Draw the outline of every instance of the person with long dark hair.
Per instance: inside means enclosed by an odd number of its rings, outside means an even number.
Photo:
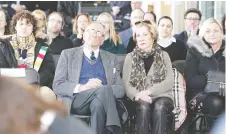
[[[0,38],[9,37],[5,35],[8,35],[10,34],[10,18],[8,14],[4,9],[0,9]]]

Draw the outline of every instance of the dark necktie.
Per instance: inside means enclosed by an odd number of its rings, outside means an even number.
[[[94,52],[92,50],[90,59],[95,61],[96,59],[95,55],[94,57]]]

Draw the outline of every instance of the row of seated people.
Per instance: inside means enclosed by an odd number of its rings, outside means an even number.
[[[157,31],[154,24],[149,21],[141,21],[136,24],[134,39],[136,39],[137,45],[133,51],[127,55],[125,61],[123,69],[123,83],[120,77],[120,69],[115,55],[99,49],[104,41],[106,32],[103,24],[99,22],[92,23],[85,28],[83,35],[84,44],[80,47],[66,50],[62,52],[55,74],[53,85],[53,90],[58,97],[62,98],[71,113],[80,114],[91,114],[91,126],[98,134],[103,133],[103,129],[106,125],[111,132],[118,133],[122,132],[120,129],[121,125],[116,106],[115,98],[122,98],[125,94],[140,107],[146,107],[152,111],[155,117],[152,129],[153,133],[164,133],[166,125],[159,117],[166,117],[167,113],[171,112],[174,106],[172,93],[173,83],[173,72],[170,58],[166,52],[162,51],[161,47],[157,43]],[[2,52],[1,61],[2,67],[18,67],[17,63],[21,67],[35,68],[40,74],[41,78],[41,85],[45,85],[51,87],[52,82],[50,81],[54,74],[54,65],[50,53],[50,49],[43,43],[41,43],[33,37],[36,23],[31,23],[36,20],[29,12],[25,11],[17,14],[14,18],[15,35],[9,40],[2,40],[1,44]],[[185,78],[187,86],[198,91],[204,88],[207,81],[205,76],[209,70],[217,70],[218,64],[211,62],[218,60],[220,69],[224,73],[224,58],[223,53],[225,42],[222,41],[223,34],[223,30],[220,24],[214,19],[208,19],[200,32],[201,39],[196,38],[189,49],[186,64],[190,68],[185,68]],[[215,109],[217,114],[222,110],[222,98],[217,95],[211,95],[212,97],[207,96],[202,101],[209,104],[205,109],[207,113],[212,114],[210,110],[217,105],[210,106],[208,98],[212,100],[216,98],[221,106],[217,106],[218,110]],[[137,128],[140,133],[148,131],[147,125],[150,120],[139,118],[143,114],[138,115]],[[206,59],[205,55],[201,54],[203,49],[198,47],[201,43],[205,48],[212,47],[214,53],[211,55],[213,59]],[[54,23],[55,28],[57,24],[63,24],[62,21],[56,20],[57,17],[62,19],[59,14],[55,13],[49,16],[49,21]],[[205,58],[203,63],[197,64],[197,58]],[[197,69],[200,69],[198,75],[202,74],[203,79],[194,77],[197,75]],[[152,116],[146,109],[146,116]],[[202,66],[208,69],[203,72]],[[28,37],[27,40],[19,37]],[[146,126],[141,126],[144,121]],[[197,80],[202,80],[202,84]],[[139,109],[141,114],[143,109]],[[194,53],[198,53],[198,57]],[[204,42],[201,38],[204,37]]]

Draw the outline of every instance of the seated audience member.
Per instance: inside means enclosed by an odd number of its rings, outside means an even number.
[[[46,15],[44,11],[40,10],[35,10],[31,13],[33,14],[37,21],[37,29],[35,35],[36,38],[40,38],[42,39],[47,43],[49,43],[49,38],[46,33]]]
[[[119,33],[120,39],[121,39],[124,46],[126,49],[128,46],[129,42],[131,39],[133,35],[133,30],[135,26],[134,27],[135,23],[136,22],[141,21],[143,20],[144,12],[142,9],[134,9],[131,13],[130,19],[131,25],[132,26],[128,29],[124,31]]]
[[[174,36],[175,38],[180,40],[183,41],[184,45],[186,45],[187,50],[190,47],[187,44],[187,42],[188,38],[192,35],[198,35],[199,31],[199,26],[202,15],[200,11],[198,9],[194,8],[191,8],[187,10],[184,14],[185,31],[183,31],[179,34],[175,34]]]
[[[158,29],[159,35],[158,44],[161,46],[162,50],[166,51],[168,53],[171,60],[171,62],[178,60],[185,60],[187,52],[187,50],[183,42],[179,40],[172,36],[173,24],[173,22],[171,18],[167,16],[164,16],[160,18],[158,22]]]
[[[114,133],[119,134],[121,133],[119,116],[116,108],[116,104],[115,99],[122,98],[125,93],[120,76],[120,71],[117,59],[115,55],[108,52],[100,49],[101,44],[104,42],[104,27],[101,23],[97,22],[92,22],[85,30],[83,36],[84,42],[83,46],[71,49],[64,50],[61,55],[57,67],[53,84],[53,89],[57,96],[60,97],[67,106],[71,114],[86,115],[91,115],[91,128],[98,134],[103,134],[105,126]]]
[[[111,15],[109,13],[105,12],[103,13],[102,13],[98,16],[97,21],[98,22],[100,22],[103,26],[104,24],[105,30],[104,30],[105,32],[104,33],[105,39],[103,43],[100,47],[100,49],[107,51],[114,54],[125,54],[126,52],[126,51],[122,43],[122,42],[119,37],[116,33],[114,25],[114,22]]]
[[[64,20],[63,16],[59,13],[57,12],[53,12],[48,16],[47,27],[47,34],[50,38],[49,48],[50,47],[52,51],[52,54],[61,54],[62,50],[70,48],[74,47],[73,46],[72,41],[69,39],[61,35],[60,34],[62,27],[63,29],[64,24]]]
[[[157,43],[157,30],[155,25],[141,22],[136,26],[134,33],[134,39],[136,40],[137,44],[133,51],[127,55],[124,63],[123,72],[123,82],[125,86],[126,93],[130,100],[134,102],[136,111],[136,128],[138,134],[150,134],[149,130],[149,125],[151,125],[151,134],[164,134],[166,129],[166,121],[167,117],[172,111],[174,107],[173,104],[173,97],[172,90],[174,81],[173,80],[173,74],[172,65],[169,57],[167,53],[161,50],[161,49]]]
[[[156,23],[156,16],[154,12],[146,12],[144,15],[144,20],[148,20],[152,22]]]
[[[26,84],[19,80],[7,77],[0,77],[0,96],[1,100],[0,105],[5,108],[0,108],[0,133],[3,134],[47,134],[45,133],[54,134],[93,134],[89,128],[84,124],[80,121],[76,119],[66,115],[66,110],[62,103],[56,102],[47,102],[42,99],[36,94],[35,89],[31,86]],[[15,97],[10,97],[13,93]]]
[[[190,100],[195,97],[196,99],[197,105],[202,103],[202,107],[201,109],[203,113],[209,115],[209,124],[212,125],[214,118],[218,116],[224,109],[225,105],[225,98],[219,94],[219,92],[210,93],[206,93],[204,90],[207,84],[207,77],[209,72],[216,71],[223,74],[225,73],[225,42],[221,39],[223,39],[223,30],[221,25],[215,18],[210,18],[205,21],[200,29],[199,33],[199,37],[190,37],[188,41],[189,47],[190,47],[187,54],[185,65],[184,76],[185,76],[186,84],[188,88],[187,94]],[[212,90],[217,90],[216,88]]]
[[[34,36],[36,32],[37,22],[33,15],[28,11],[23,11],[14,15],[12,19],[12,25],[13,33],[15,33],[12,37],[5,40],[0,41],[0,48],[1,46],[0,55],[0,68],[33,68],[39,73],[40,77],[40,85],[43,86],[47,86],[51,89],[55,70],[54,62],[50,50],[47,45],[43,42],[38,41]]]
[[[4,9],[0,9],[0,38],[6,38],[10,36],[11,36],[10,33],[10,18],[8,14]]]
[[[75,17],[74,22],[73,29],[73,33],[70,37],[70,38],[73,43],[74,47],[78,47],[82,45],[83,44],[82,40],[83,42],[83,34],[85,30],[85,29],[89,24],[92,21],[88,14],[84,13],[80,13],[82,14],[79,14]]]

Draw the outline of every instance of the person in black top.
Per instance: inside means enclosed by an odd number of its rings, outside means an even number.
[[[174,38],[172,35],[173,26],[173,22],[171,18],[167,16],[164,16],[160,18],[158,22],[158,27],[159,37],[158,44],[161,46],[162,50],[166,51],[169,55],[171,60],[171,62],[178,60],[185,60],[186,58],[187,50],[183,42],[179,40]]]
[[[69,39],[61,35],[60,36],[60,32],[63,27],[64,23],[63,18],[61,14],[57,12],[53,12],[48,16],[47,27],[47,35],[49,36],[50,40],[49,44],[53,54],[61,54],[61,51],[65,49],[72,48],[73,46],[72,41]]]
[[[185,63],[184,76],[186,82],[186,86],[188,87],[187,93],[187,97],[190,101],[191,99],[196,101],[198,106],[198,104],[202,103],[202,109],[201,109],[203,113],[209,115],[207,120],[209,125],[211,126],[213,122],[219,114],[224,111],[225,107],[225,97],[216,92],[212,93],[206,93],[204,90],[207,84],[207,76],[210,71],[217,71],[220,73],[225,74],[225,42],[223,39],[223,29],[221,25],[215,18],[210,18],[205,21],[200,29],[199,37],[190,37],[188,41],[189,48],[186,59]]]

